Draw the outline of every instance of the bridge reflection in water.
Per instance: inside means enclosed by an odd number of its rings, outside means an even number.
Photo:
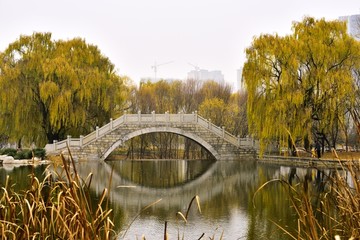
[[[126,161],[106,162],[79,164],[78,172],[84,179],[89,172],[94,173],[92,185],[97,195],[101,194],[102,190],[109,187],[109,178],[113,169],[110,194],[111,205],[115,213],[115,223],[121,236],[133,219],[146,206],[162,198],[162,200],[141,214],[129,228],[125,238],[119,237],[119,239],[140,239],[143,233],[147,239],[162,239],[164,230],[164,222],[168,221],[168,232],[171,239],[177,239],[178,234],[184,234],[185,239],[198,239],[204,232],[207,239],[214,235],[219,239],[223,231],[227,239],[235,239],[261,233],[269,227],[264,228],[257,217],[257,213],[253,212],[252,199],[254,193],[259,186],[262,178],[256,162],[251,159],[251,161],[244,160],[240,161],[216,161],[182,160]],[[195,203],[190,211],[189,222],[185,225],[175,214],[179,211],[185,213],[191,200],[195,195],[199,195],[202,211],[201,215],[197,211]],[[271,175],[279,171],[275,170]],[[257,228],[263,228],[259,232]]]
[[[168,221],[168,230],[171,235],[170,239],[177,239],[177,227],[184,227],[180,220],[175,214],[179,211],[186,212],[190,201],[195,195],[199,196],[203,212],[200,216],[193,204],[189,223],[184,232],[189,239],[194,239],[201,236],[202,232],[213,234],[224,219],[213,218],[217,215],[223,215],[233,204],[238,205],[242,202],[238,197],[246,199],[248,195],[239,184],[250,185],[255,184],[254,168],[256,163],[247,161],[222,163],[218,161],[196,160],[160,160],[146,161],[121,161],[79,164],[78,171],[83,179],[90,172],[94,173],[92,185],[99,196],[104,188],[108,188],[110,175],[113,168],[111,187],[111,200],[112,206],[121,219],[116,224],[122,225],[119,230],[124,230],[130,222],[145,206],[158,200],[162,200],[142,214],[132,225],[126,235],[128,239],[135,239],[143,234],[149,239],[161,239],[164,229],[164,222]],[[236,218],[244,218],[241,224],[243,226],[232,230],[241,235],[246,235],[247,227],[246,215],[237,206]],[[230,216],[225,216],[227,221]],[[221,199],[222,203],[217,202]]]
[[[202,232],[206,234],[203,239],[214,238],[218,240],[224,231],[224,239],[291,239],[282,232],[272,221],[296,230],[297,219],[287,197],[287,189],[280,184],[269,184],[254,196],[255,191],[265,182],[275,178],[281,178],[286,180],[295,175],[292,181],[294,185],[298,183],[298,179],[307,179],[312,182],[312,188],[319,189],[317,185],[325,180],[334,170],[320,170],[308,168],[295,168],[259,163],[252,160],[232,161],[183,161],[179,160],[163,161],[133,161],[79,163],[76,168],[84,180],[91,171],[94,175],[92,182],[92,197],[96,200],[101,194],[104,189],[109,187],[110,176],[113,168],[113,175],[110,188],[110,208],[113,209],[116,231],[123,234],[125,229],[145,206],[158,200],[163,200],[140,214],[131,226],[125,237],[120,237],[117,239],[140,239],[143,233],[147,239],[163,239],[164,222],[168,220],[168,232],[171,239],[178,239],[178,233],[186,239],[198,239]],[[24,189],[28,188],[29,181],[24,181],[29,174],[34,173],[42,180],[45,166],[39,166],[34,168],[30,166],[13,167],[12,169],[0,167],[0,187],[4,186],[8,174],[15,184],[16,189]],[[194,207],[190,212],[189,221],[186,225],[175,215],[179,211],[185,213],[191,200],[194,195],[199,195],[202,211],[200,215]]]
[[[178,188],[183,189],[185,185],[193,185],[213,172],[214,168],[211,166],[216,162],[211,160],[195,160],[191,161],[185,160],[152,160],[148,161],[122,161],[111,164],[115,171],[117,173],[121,176],[122,180],[132,186],[136,186],[138,188],[152,192],[157,189],[168,189],[173,190]]]

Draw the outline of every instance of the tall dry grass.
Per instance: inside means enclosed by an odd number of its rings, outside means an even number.
[[[90,188],[92,176],[91,173],[86,180],[79,179],[74,162],[70,157],[70,162],[65,160],[62,156],[62,172],[49,171],[42,182],[33,175],[29,176],[30,187],[17,193],[7,177],[5,186],[1,188],[0,197],[0,233],[1,239],[106,239],[110,239],[115,235],[111,218],[111,214],[112,210],[108,209],[107,202],[108,190],[104,189],[100,198],[96,204],[92,204],[93,200],[90,196]]]
[[[360,173],[359,162],[355,161],[351,161],[347,165],[341,164],[341,169],[335,170],[323,177],[320,182],[313,181],[312,177],[310,174],[296,184],[291,184],[287,181],[282,179],[274,179],[262,185],[255,194],[257,193],[267,185],[275,182],[280,184],[287,189],[289,199],[292,207],[296,211],[297,225],[297,229],[289,229],[288,227],[276,222],[273,222],[291,238],[296,240],[309,239],[316,240],[325,239],[360,239]]]

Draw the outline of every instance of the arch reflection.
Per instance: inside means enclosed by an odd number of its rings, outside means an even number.
[[[172,188],[178,186],[182,186],[189,182],[193,181],[201,176],[210,170],[215,161],[211,160],[171,160],[133,161],[119,161],[115,163],[110,163],[113,169],[122,179],[130,184],[144,187],[155,188]]]

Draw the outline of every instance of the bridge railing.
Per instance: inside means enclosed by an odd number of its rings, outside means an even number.
[[[240,143],[239,138],[226,131],[224,127],[220,127],[212,123],[211,122],[211,121],[204,118],[196,114],[196,122],[200,125],[208,129],[217,135],[223,138],[232,144],[236,146],[240,147]]]
[[[190,122],[194,122],[194,115],[192,114],[182,114],[184,113],[172,114],[167,113],[161,114],[155,114],[154,112],[150,114],[127,114],[123,115],[125,124],[126,123],[134,123],[138,122],[143,124],[150,123],[148,124],[155,123],[169,123]]]
[[[88,136],[83,137],[82,141],[82,145],[81,143],[80,146],[85,145],[92,142],[92,141],[96,140],[96,132],[93,132],[87,135]],[[80,137],[81,139],[81,136]]]
[[[196,124],[207,129],[213,133],[227,141],[232,144],[239,147],[254,147],[255,143],[251,138],[241,138],[237,137],[226,131],[224,127],[217,126],[210,121],[202,117],[195,112],[191,114],[177,113],[179,114],[171,114],[167,113],[163,114],[156,114],[153,112],[150,114],[141,114],[140,112],[136,114],[126,114],[114,120],[110,119],[109,123],[101,127],[102,128],[96,127],[95,131],[85,136],[80,136],[80,138],[71,138],[69,135],[67,139],[60,141],[56,141],[52,144],[47,144],[45,148],[48,152],[55,151],[61,149],[65,149],[67,146],[72,147],[81,147],[88,144],[105,135],[115,129],[124,124],[131,124],[136,123],[143,124],[172,123],[189,123]]]
[[[124,115],[114,120],[111,120],[110,118],[110,124],[112,121],[113,127],[114,128],[115,128],[119,126],[124,123]]]

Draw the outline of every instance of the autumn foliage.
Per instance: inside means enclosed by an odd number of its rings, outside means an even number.
[[[243,74],[248,92],[248,107],[249,129],[252,134],[261,140],[263,150],[269,142],[279,141],[280,146],[294,145],[300,140],[303,145],[320,140],[334,147],[339,129],[346,133],[346,122],[349,111],[354,105],[356,71],[360,68],[360,43],[346,33],[346,22],[318,20],[308,17],[301,22],[295,22],[292,27],[293,33],[283,37],[276,35],[264,35],[254,38],[252,45],[246,51],[247,60],[244,66]]]
[[[50,33],[35,33],[30,36],[22,36],[17,40],[10,44],[4,52],[0,53],[0,84],[1,88],[0,97],[0,124],[1,132],[5,133],[14,140],[25,138],[30,142],[43,143],[66,138],[66,135],[76,135],[87,133],[98,125],[108,122],[110,117],[118,116],[124,102],[124,92],[126,92],[125,79],[120,77],[116,74],[114,65],[100,51],[95,45],[87,44],[84,40],[77,38],[65,41],[61,40],[53,40]]]

